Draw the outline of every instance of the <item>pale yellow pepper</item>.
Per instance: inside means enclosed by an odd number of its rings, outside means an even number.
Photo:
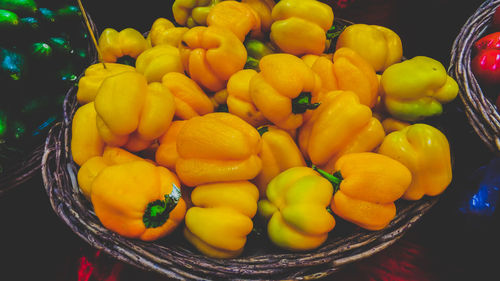
[[[257,187],[248,181],[234,181],[236,182],[215,183],[196,186],[191,194],[191,200],[194,206],[189,209],[186,214],[185,221],[184,235],[188,241],[206,256],[217,258],[232,258],[241,254],[246,243],[247,235],[253,230],[253,224],[252,219],[255,215],[257,211],[257,202],[259,195]]]
[[[176,27],[170,20],[161,17],[156,19],[153,23],[146,39],[149,40],[151,45],[153,46],[166,44],[171,46],[178,47],[182,39],[183,34],[190,28],[184,27]]]
[[[98,131],[96,123],[96,118],[97,114],[94,107],[94,102],[90,102],[78,108],[75,113],[72,120],[71,131],[72,135],[71,140],[71,152],[74,162],[81,167],[86,161],[92,157],[102,155],[105,144]]]
[[[100,49],[100,54],[102,57],[102,61],[107,62],[116,62],[120,57],[128,56],[135,59],[145,50],[151,47],[150,43],[144,37],[140,32],[132,28],[125,28],[119,32],[112,28],[106,28],[101,34],[98,40],[98,44]]]
[[[387,135],[378,149],[378,153],[391,157],[404,164],[412,172],[412,181],[402,198],[409,200],[420,200],[424,195],[433,196],[441,194],[450,185],[452,178],[452,167],[449,143],[445,135],[435,127],[422,123],[418,123],[406,127],[398,131],[395,131]]]
[[[167,44],[162,45],[158,45],[146,50],[138,56],[135,64],[137,72],[144,74],[144,75],[149,83],[154,82],[161,82],[164,75],[171,72],[184,73],[184,69],[178,48]]]
[[[393,64],[401,61],[403,53],[401,39],[394,31],[386,27],[377,25],[358,24],[354,24],[346,27],[339,36],[337,40],[336,47],[338,49],[344,47],[352,49],[358,53],[362,57],[371,64],[375,71],[382,72],[388,67]]]

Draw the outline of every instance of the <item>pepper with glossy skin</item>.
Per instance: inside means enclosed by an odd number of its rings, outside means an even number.
[[[161,82],[164,75],[171,72],[184,73],[184,68],[180,57],[179,48],[166,44],[163,45],[158,45],[148,49],[143,52],[137,57],[135,66],[137,71],[145,76],[149,83],[152,82]]]
[[[182,39],[183,34],[190,28],[184,27],[177,27],[169,20],[165,18],[160,17],[155,20],[152,25],[146,39],[149,40],[151,45],[153,46],[166,44],[171,46],[178,47]]]
[[[258,15],[260,19],[261,23],[261,28],[264,33],[269,33],[270,31],[271,25],[273,21],[272,16],[272,10],[275,5],[275,1],[273,0],[243,0],[240,2],[248,4]]]
[[[371,64],[375,71],[383,71],[392,64],[397,63],[401,61],[403,52],[401,39],[393,30],[379,25],[355,24],[346,27],[337,39],[336,48],[346,47],[354,50],[362,57]]]
[[[350,91],[332,91],[323,95],[320,101],[321,105],[312,113],[311,117],[299,130],[298,140],[299,146],[306,158],[310,159],[312,163],[330,172],[331,172],[338,158],[345,154],[359,152],[371,151],[377,147],[382,141],[385,135],[383,128],[379,120],[373,117],[369,107],[360,103],[357,95]]]
[[[289,168],[299,166],[306,166],[304,158],[294,139],[292,137],[288,132],[272,125],[267,125],[259,128],[258,130],[261,135],[262,141],[262,148],[259,154],[262,161],[262,170],[253,181],[259,189],[261,199],[266,196],[266,190],[269,182],[276,176]]]
[[[77,165],[82,166],[86,161],[92,157],[102,155],[105,144],[98,131],[96,121],[97,114],[95,110],[94,103],[90,102],[78,108],[73,116],[71,128],[71,152],[73,160]]]
[[[90,200],[90,195],[92,191],[92,183],[97,175],[106,167],[113,165],[127,163],[135,161],[139,161],[146,160],[122,148],[109,146],[105,146],[102,151],[100,155],[94,156],[90,158],[82,164],[78,170],[77,177],[78,184],[82,193],[86,198]]]
[[[253,224],[252,219],[255,215],[257,210],[257,202],[259,194],[257,188],[251,183],[247,181],[236,181],[232,182],[216,183],[200,185],[195,187],[191,194],[191,200],[194,206],[189,209],[186,214],[185,221],[184,235],[188,241],[206,256],[217,258],[232,258],[240,255],[243,250],[246,243],[246,238],[253,228]]]
[[[471,69],[474,75],[481,84],[487,89],[487,87],[494,87],[500,85],[500,48],[498,49],[484,49],[474,56],[471,61]],[[497,92],[493,91],[493,96]],[[488,93],[490,91],[484,91]]]
[[[243,44],[230,30],[215,26],[204,27],[204,25],[192,28],[184,34],[179,48],[184,68],[190,77],[202,87],[211,91],[215,92],[225,88],[227,81],[231,75],[243,68],[246,62],[247,57],[247,53]]]
[[[207,16],[207,26],[217,26],[231,30],[243,43],[247,35],[254,38],[263,36],[261,29],[261,23],[259,15],[251,8],[251,6],[245,3],[234,1],[223,1],[213,6]]]
[[[265,56],[260,60],[259,66],[261,71],[250,80],[250,96],[258,111],[260,111],[264,117],[280,128],[288,130],[295,129],[301,126],[304,120],[303,114],[308,110],[313,110],[320,105],[316,103],[311,103],[312,98],[321,86],[320,78],[299,58],[291,54],[279,53]]]
[[[96,215],[106,228],[125,237],[149,241],[154,241],[171,233],[183,221],[186,211],[186,206],[179,189],[180,184],[176,176],[166,168],[154,165],[146,161],[134,161],[132,162],[108,166],[99,172],[92,183],[91,200]]]
[[[224,0],[175,0],[172,6],[172,12],[175,20],[179,25],[186,26],[190,28],[201,25],[206,26],[207,24],[207,17],[210,11],[215,5]]]
[[[100,50],[100,54],[102,57],[102,61],[107,62],[117,62],[118,59],[127,56],[135,59],[145,50],[151,47],[150,43],[144,37],[140,32],[132,28],[126,28],[118,32],[118,31],[112,28],[105,28],[98,39],[98,43]]]
[[[313,249],[318,247],[326,241],[328,234],[335,226],[335,219],[327,210],[328,205],[330,204],[333,192],[332,184],[326,179],[309,167],[293,167],[282,172],[269,183],[266,193],[268,199],[263,199],[258,202],[259,214],[268,220],[267,229],[268,235],[271,241],[276,245],[282,248],[295,251],[301,251]]]
[[[94,101],[98,90],[105,78],[120,73],[127,71],[135,71],[135,68],[131,66],[122,64],[114,63],[95,63],[86,68],[84,75],[79,79],[78,84],[78,89],[76,94],[78,102],[82,105]]]
[[[171,92],[174,97],[175,105],[175,116],[180,119],[189,119],[195,116],[205,115],[214,111],[213,103],[203,90],[199,87],[197,83],[182,73],[170,72],[163,76],[162,83]]]
[[[402,197],[407,200],[420,200],[424,195],[433,196],[441,194],[450,185],[452,178],[452,171],[450,149],[448,141],[445,135],[440,131],[434,127],[423,123],[418,123],[406,127],[398,131],[395,131],[387,135],[378,149],[378,153],[382,154],[395,159],[405,165],[412,172],[412,182]]]
[[[319,95],[315,96],[318,100],[323,92],[324,93],[331,91],[338,90],[339,88],[332,60],[325,56],[321,56],[308,54],[302,57],[302,59],[319,77],[321,81],[321,87]]]
[[[333,64],[335,76],[337,81],[339,90],[346,90],[355,92],[359,97],[360,103],[368,106],[373,109],[377,101],[379,90],[379,81],[375,71],[372,66],[355,51],[346,47],[337,49],[333,55]]]
[[[250,69],[245,69],[239,71],[232,75],[228,81],[226,90],[228,95],[226,101],[229,113],[231,113],[241,118],[253,126],[258,127],[269,122],[263,115],[262,113],[258,111],[253,102],[250,95],[250,81],[253,76],[257,75],[257,71]]]
[[[104,141],[109,145],[120,146],[126,145],[127,148],[132,151],[138,151],[147,148],[151,142],[161,136],[168,128],[175,112],[175,105],[173,96],[168,89],[159,82],[155,82],[148,84],[146,78],[141,74],[137,72],[125,72],[106,78],[99,89],[94,102],[97,115],[96,121],[99,132]]]
[[[335,171],[334,175],[319,171],[334,184],[335,193],[331,202],[331,209],[336,215],[361,227],[370,230],[379,230],[385,228],[396,215],[396,208],[394,201],[398,200],[404,193],[410,184],[413,176],[408,168],[399,162],[387,156],[381,154],[369,152],[347,154],[338,159],[335,165]]]
[[[271,26],[270,38],[283,52],[295,55],[313,54],[320,55],[325,50],[326,42],[326,33],[333,24],[334,15],[331,7],[324,3],[313,0],[281,0],[272,8],[272,16],[273,22]]]
[[[411,59],[398,63],[392,65],[384,71],[381,77],[381,83],[384,94],[383,98],[386,110],[395,118],[405,121],[416,121],[424,118],[441,114],[443,110],[442,104],[452,101],[458,95],[458,86],[455,80],[447,74],[446,70],[440,62],[428,57],[422,56],[418,56]]]
[[[175,171],[175,165],[179,156],[177,152],[177,137],[181,129],[188,120],[174,120],[171,124],[165,134],[159,138],[159,145],[155,153],[155,161],[160,165],[166,167],[172,171]]]
[[[256,129],[240,118],[232,114],[223,112],[215,112],[200,116],[194,117],[188,120],[180,130],[177,137],[177,152],[179,157],[176,163],[176,172],[182,183],[188,186],[194,186],[207,183],[232,181],[247,180],[253,179],[260,171],[262,164],[258,154],[261,148],[261,137]]]

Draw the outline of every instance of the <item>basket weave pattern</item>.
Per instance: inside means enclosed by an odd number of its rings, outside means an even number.
[[[452,77],[456,80],[460,88],[459,95],[465,107],[465,112],[470,123],[478,135],[491,151],[500,154],[500,115],[495,105],[489,100],[485,96],[471,69],[471,57],[474,44],[477,40],[483,36],[489,25],[496,8],[500,5],[500,0],[488,0],[483,3],[468,19],[461,29],[452,46],[450,64],[448,71]]]

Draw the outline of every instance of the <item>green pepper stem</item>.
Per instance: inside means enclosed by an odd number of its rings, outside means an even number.
[[[269,128],[268,126],[262,126],[258,128],[257,130],[259,133],[261,137],[264,133],[268,132]]]
[[[170,194],[165,194],[164,196],[165,200],[157,200],[149,203],[143,216],[143,222],[146,228],[154,228],[158,227],[162,225],[166,222],[169,217],[170,212],[176,207],[178,203],[181,196],[180,190],[174,183],[172,190]]]
[[[292,100],[292,113],[297,114],[302,114],[306,112],[306,110],[312,110],[317,108],[320,104],[321,103],[311,103],[311,93],[309,92],[302,92],[300,95],[293,99]]]
[[[338,171],[333,174],[331,174],[321,169],[314,165],[312,165],[312,168],[316,171],[322,176],[328,180],[332,185],[334,189],[334,194],[338,191],[340,187],[340,183],[342,182],[343,178],[340,172],[341,171]]]

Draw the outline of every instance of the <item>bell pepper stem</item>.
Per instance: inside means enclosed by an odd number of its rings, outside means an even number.
[[[257,130],[259,133],[261,137],[264,133],[265,133],[269,131],[269,127],[267,126],[262,126],[258,128]]]
[[[306,110],[312,110],[317,108],[320,104],[321,103],[311,103],[311,93],[309,92],[302,92],[300,95],[293,99],[292,100],[292,113],[297,114],[302,114],[306,112]]]
[[[143,221],[146,228],[154,228],[158,227],[162,225],[166,222],[169,217],[170,212],[176,207],[178,203],[181,196],[180,190],[174,183],[171,193],[164,196],[165,200],[157,200],[149,203],[143,216]]]
[[[312,165],[312,168],[325,178],[330,181],[330,182],[333,186],[334,190],[334,194],[338,191],[340,187],[340,183],[342,182],[343,178],[340,171],[334,172],[336,173],[331,174],[321,169],[314,165]]]

